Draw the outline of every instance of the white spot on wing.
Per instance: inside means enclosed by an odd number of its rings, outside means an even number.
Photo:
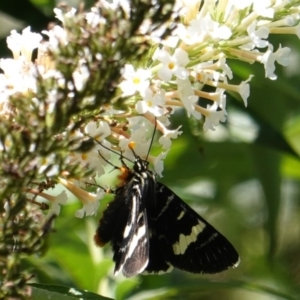
[[[180,234],[178,242],[174,243],[173,246],[173,250],[175,255],[184,254],[189,245],[197,240],[198,234],[204,229],[206,225],[204,223],[200,222],[197,225],[193,226],[191,231],[190,235],[186,235]]]
[[[175,255],[179,255],[180,254],[180,250],[179,245],[180,244],[176,243],[174,244],[173,245],[173,251]]]
[[[187,248],[188,247],[186,239],[186,236],[182,234],[181,233],[179,240],[180,253],[183,254]]]
[[[187,245],[191,244],[193,241],[192,237],[190,236],[192,235],[188,235],[187,237],[186,235],[186,241]]]
[[[129,225],[126,225],[123,235],[123,238],[129,237],[128,236],[130,232],[132,227],[130,223]]]
[[[126,254],[125,261],[130,257],[132,256],[132,254],[137,246],[139,241],[140,240],[144,237],[146,236],[146,228],[145,226],[141,226],[138,230],[137,232],[133,237],[130,243],[128,250]],[[146,240],[144,240],[143,242],[144,244]]]
[[[239,266],[237,265],[239,265],[241,261],[240,257],[239,257],[237,262],[231,267],[235,268]]]
[[[123,234],[123,238],[129,237],[128,236],[130,232],[132,227],[132,224],[135,224],[136,213],[137,209],[136,205],[137,201],[136,196],[133,196],[132,199],[132,204],[131,217],[130,224],[127,224],[126,226]]]
[[[185,214],[185,211],[181,211],[181,212],[177,218],[177,220],[178,220],[182,219]]]

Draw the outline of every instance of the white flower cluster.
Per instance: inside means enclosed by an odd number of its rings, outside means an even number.
[[[223,0],[219,1],[209,0],[178,0],[174,8],[174,16],[179,14],[180,22],[167,39],[161,40],[157,31],[152,32],[151,36],[145,36],[145,40],[151,41],[152,46],[149,60],[129,62],[124,67],[119,89],[124,97],[134,103],[132,115],[106,107],[105,114],[100,117],[101,122],[90,122],[82,130],[75,133],[75,138],[79,140],[89,136],[101,142],[93,150],[83,154],[70,153],[69,164],[77,163],[95,170],[95,176],[101,176],[104,172],[104,167],[110,159],[112,145],[105,139],[112,136],[115,142],[114,149],[121,151],[124,157],[134,159],[132,148],[136,154],[145,158],[148,153],[153,129],[148,126],[154,123],[161,136],[158,141],[163,151],[158,157],[147,157],[153,164],[156,173],[162,177],[163,161],[172,145],[172,139],[176,139],[181,133],[180,128],[169,130],[170,117],[174,110],[180,108],[185,109],[188,116],[198,120],[204,117],[204,130],[214,130],[219,123],[226,121],[226,90],[238,93],[246,106],[250,91],[249,82],[253,75],[238,85],[230,84],[233,74],[225,59],[238,59],[249,63],[258,62],[264,65],[266,78],[276,79],[275,62],[287,67],[290,48],[280,46],[275,52],[273,45],[268,40],[269,34],[296,34],[300,39],[300,1],[280,0]],[[9,97],[16,93],[35,93],[37,89],[37,72],[45,78],[53,78],[64,87],[64,79],[47,58],[47,50],[56,51],[59,45],[68,45],[68,32],[57,24],[51,30],[43,32],[49,37],[48,43],[42,43],[42,35],[30,32],[30,28],[23,29],[22,35],[13,30],[7,40],[8,47],[12,50],[14,59],[0,59],[0,67],[5,74],[0,74],[0,114],[4,116],[10,113]],[[83,91],[90,75],[83,58],[73,72],[73,85],[69,90]],[[88,199],[95,203],[95,196],[83,197],[78,185],[61,178],[61,183],[82,199],[87,209],[79,211],[78,216],[89,215],[95,211],[91,208]],[[106,22],[98,7],[93,7],[86,15],[86,21],[93,28],[105,26]],[[53,90],[48,92],[48,98],[39,103],[50,112],[57,96],[57,91]],[[76,15],[75,9],[65,13],[55,8],[56,16],[63,24]],[[120,4],[127,13],[131,4],[126,1],[116,0],[111,4],[103,0],[105,7],[115,10]],[[106,120],[117,120],[126,119],[126,126],[110,126]],[[32,50],[38,48],[39,55],[35,63],[31,62]],[[140,32],[152,27],[146,19]],[[209,100],[210,104],[205,107],[201,106],[199,99]],[[210,87],[210,92],[203,91],[204,86]],[[86,57],[90,55],[89,49],[85,47]],[[101,60],[103,55],[97,52],[97,57]],[[94,101],[91,97],[85,101]],[[41,99],[34,99],[38,104]]]

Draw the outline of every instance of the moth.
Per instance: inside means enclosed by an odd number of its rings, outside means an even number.
[[[131,277],[140,274],[159,274],[171,271],[174,267],[192,273],[207,273],[211,274],[220,272],[232,267],[236,267],[239,263],[239,255],[231,243],[211,225],[198,214],[165,185],[157,181],[154,172],[150,170],[148,161],[141,158],[132,149],[135,159],[133,167],[129,168],[122,159],[121,178],[122,183],[115,191],[115,198],[108,206],[99,222],[94,239],[97,245],[102,246],[110,242],[113,250],[113,259],[115,263],[115,275],[121,272],[126,277]]]

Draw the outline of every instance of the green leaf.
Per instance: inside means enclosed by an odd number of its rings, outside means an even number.
[[[235,107],[239,110],[246,114],[250,115],[255,122],[259,129],[258,134],[254,142],[261,145],[284,152],[295,157],[299,158],[298,154],[291,145],[288,139],[287,139],[282,131],[282,128],[278,128],[273,125],[271,121],[266,118],[250,106],[250,107],[246,108],[239,102],[235,102]]]
[[[99,278],[95,278],[97,274],[96,270],[96,266],[92,260],[89,250],[89,243],[92,243],[92,238],[87,227],[82,226],[86,223],[82,220],[74,217],[74,211],[70,210],[75,208],[75,205],[66,205],[62,213],[55,223],[56,232],[51,237],[51,247],[46,255],[46,259],[56,261],[64,271],[72,280],[75,286],[83,287],[89,290],[96,290],[96,286],[98,285]],[[88,274],[88,276],[83,276],[83,274]],[[69,210],[67,214],[65,212]],[[78,207],[77,203],[76,207]]]
[[[139,284],[139,280],[138,277],[134,277],[136,278],[127,279],[119,283],[116,290],[116,298],[117,300],[126,299],[126,296]]]
[[[287,156],[283,158],[282,167],[282,171],[283,175],[289,178],[293,178],[299,180],[300,180],[300,163],[299,159],[296,159],[292,157],[288,156]]]
[[[230,281],[218,281],[204,280],[200,280],[194,284],[190,284],[178,287],[177,288],[177,295],[179,296],[188,298],[190,294],[191,295],[202,293],[206,290],[219,291],[221,296],[221,291],[227,289],[242,289],[250,291],[257,292],[267,295],[275,299],[274,297],[279,300],[279,299],[290,300],[294,300],[298,299],[295,294],[294,296],[287,292],[279,291],[278,289],[271,287],[266,286],[268,285],[262,285],[251,282],[235,281],[234,280]],[[176,291],[176,288],[173,288],[173,291]],[[262,299],[257,297],[256,297],[258,299]]]
[[[166,299],[170,299],[178,294],[178,290],[173,288],[161,288],[157,289],[145,290],[136,294],[128,299],[129,300],[137,300],[141,299],[146,300],[155,300]]]
[[[290,119],[287,123],[285,127],[285,135],[286,135],[289,142],[297,152],[298,153],[300,153],[300,115],[299,117],[300,109],[300,105],[299,108],[296,112],[295,110],[295,116]]]
[[[71,300],[75,299],[88,300],[113,300],[110,298],[104,297],[93,293],[77,289],[64,286],[53,285],[37,284],[29,284],[32,288],[32,295],[31,299],[34,300],[48,299],[49,300]]]
[[[266,148],[254,144],[252,150],[253,148],[253,156],[258,176],[263,188],[265,198],[266,208],[267,209],[266,213],[267,219],[266,224],[266,228],[269,235],[270,240],[269,247],[269,257],[272,258],[276,250],[277,240],[277,223],[279,215],[280,202],[281,198],[281,178],[280,167],[281,159],[280,155],[276,152]]]

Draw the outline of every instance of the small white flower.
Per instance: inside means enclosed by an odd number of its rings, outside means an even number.
[[[207,30],[205,24],[205,20],[203,19],[196,19],[191,21],[187,27],[180,23],[178,25],[178,34],[181,40],[185,43],[189,45],[191,45],[202,42],[204,38],[205,38],[207,34]]]
[[[226,63],[226,58],[221,56],[218,61],[214,62],[210,61],[198,64],[193,68],[195,72],[196,73],[192,72],[191,75],[197,78],[201,78],[200,82],[204,84],[207,80],[222,81],[223,81],[227,82],[227,78],[232,79],[233,78],[233,74],[230,68]],[[222,73],[220,71],[221,69]]]
[[[231,37],[232,33],[231,29],[228,26],[224,25],[220,25],[222,26],[218,26],[211,34],[212,38],[217,39],[223,40],[227,40]]]
[[[128,158],[129,159],[133,160],[134,159],[134,155],[132,151],[133,150],[137,156],[145,158],[148,153],[151,141],[146,139],[147,133],[147,128],[145,127],[141,127],[139,128],[134,130],[131,135],[130,138],[126,138],[122,136],[121,135],[119,145],[122,151],[123,156]]]
[[[105,193],[103,190],[99,189],[98,188],[96,195],[91,193],[88,193],[90,197],[94,198],[94,202],[93,200],[89,200],[85,202],[82,199],[83,207],[75,212],[75,216],[78,218],[83,218],[85,214],[85,216],[90,216],[96,214],[97,211],[99,206],[99,201],[104,197]]]
[[[84,130],[86,134],[87,133],[90,136],[97,139],[98,140],[103,140],[111,134],[111,130],[110,127],[107,122],[101,121],[99,123],[92,121],[86,125],[86,126]]]
[[[101,5],[104,5],[102,6],[106,8],[104,9],[110,9],[108,10],[114,11],[121,7],[123,11],[126,15],[126,17],[130,15],[130,11],[131,5],[129,0],[114,0],[110,1],[102,1]]]
[[[6,78],[4,74],[0,74],[0,104],[1,106],[0,115],[9,115],[11,112],[11,107],[9,99],[9,96],[10,94],[7,88],[7,82]],[[0,146],[0,151],[4,151],[4,147],[3,150]],[[0,59],[0,63],[1,65],[1,61]]]
[[[229,80],[233,78],[233,74],[231,69],[230,68],[226,63],[226,59],[223,57],[222,57],[218,60],[217,64],[218,68],[219,68],[223,71],[223,75],[227,76]]]
[[[134,131],[140,128],[141,127],[145,127],[145,118],[141,116],[133,116],[135,117],[131,117],[127,119],[128,123],[128,128],[132,131]]]
[[[195,95],[190,82],[188,79],[184,80],[177,78],[178,92],[180,99],[184,106],[187,111],[188,116],[189,118],[191,114],[192,115],[197,119],[201,119],[201,114],[195,110],[195,105],[198,101],[198,96]]]
[[[277,79],[277,75],[274,73],[276,68],[275,65],[276,58],[273,52],[273,45],[269,44],[268,49],[262,57],[260,62],[264,64],[265,72],[265,77],[266,77],[272,80],[276,80]]]
[[[104,166],[106,165],[110,158],[110,151],[107,149],[99,145],[97,148],[97,146],[88,152],[84,153],[75,152],[70,154],[69,157],[69,163],[71,164],[80,163],[81,167],[83,168],[87,168],[92,169],[96,172],[95,173],[96,176],[100,176],[104,174],[105,173]],[[106,141],[101,142],[105,147],[110,148],[110,143]]]
[[[158,121],[166,127],[170,126],[171,124],[170,119],[169,121],[170,116],[171,114],[172,115],[175,110],[173,109],[175,108],[169,107],[168,108],[169,112],[170,110],[170,115],[169,115],[167,114],[157,118]]]
[[[250,87],[248,83],[252,78],[255,75],[249,75],[248,79],[244,81],[241,82],[237,89],[238,94],[239,93],[243,100],[245,107],[247,106],[247,101],[250,94]]]
[[[56,25],[48,31],[45,30],[41,32],[49,37],[49,39],[48,44],[49,48],[53,50],[53,51],[57,50],[60,44],[63,45],[67,45],[68,41],[67,36],[67,32],[60,26]]]
[[[104,167],[110,159],[111,155],[111,144],[105,138],[111,134],[110,127],[106,122],[102,121],[98,123],[91,121],[86,126],[84,130],[87,135],[95,139],[95,146],[87,152],[71,152],[68,158],[69,159],[68,163],[71,164],[79,163],[83,168],[87,168],[94,169],[98,177],[105,173]],[[80,131],[75,131],[73,138],[75,140],[81,140],[83,135]]]
[[[244,1],[238,0],[231,0],[232,3],[237,9],[242,10],[252,5],[253,1],[254,0],[242,0]]]
[[[213,21],[209,13],[204,16],[190,21],[187,27],[179,23],[179,36],[185,44],[191,45],[201,43],[211,38],[221,40],[227,40],[231,37],[232,33],[231,29],[225,25],[220,25],[217,21]]]
[[[23,62],[21,59],[17,60],[9,58],[7,59],[0,59],[0,67],[3,71],[6,77],[9,78],[17,77],[22,71]]]
[[[70,19],[70,18],[74,17],[75,13],[76,13],[76,9],[75,8],[71,8],[68,12],[64,13],[61,9],[57,8],[54,8],[53,10],[55,14],[55,17],[63,23],[64,23],[66,19]]]
[[[26,61],[22,55],[18,60],[10,59],[0,59],[0,68],[4,71],[6,84],[6,92],[11,95],[17,92],[28,93],[29,91],[34,92],[36,91],[36,70],[34,66],[31,62]]]
[[[251,42],[240,47],[242,49],[247,50],[251,50],[255,48],[256,47],[260,48],[264,48],[268,46],[269,42],[262,39],[267,39],[269,35],[269,29],[266,27],[263,26],[259,27],[256,31],[257,21],[253,21],[247,29],[248,34],[251,40]]]
[[[11,33],[11,35],[6,38],[8,48],[13,52],[13,57],[16,59],[18,59],[21,54],[21,46],[22,40],[21,36],[16,30],[12,30]]]
[[[163,161],[166,157],[168,153],[168,151],[164,152],[163,152],[156,157],[154,159],[153,163],[153,167],[155,172],[158,176],[163,177],[162,173],[164,169],[164,161]]]
[[[169,130],[165,128],[164,130],[164,134],[160,137],[158,141],[162,146],[164,150],[166,150],[170,149],[172,143],[171,139],[176,139],[179,135],[183,134],[181,133],[183,132],[178,130],[182,127],[180,125],[177,129],[173,130]]]
[[[163,105],[164,105],[166,101],[165,97],[165,93],[162,89],[158,92],[154,94],[150,88],[147,88],[143,96],[143,100],[137,102],[135,107],[137,111],[141,114],[146,114],[144,113],[149,112],[155,116],[158,117],[163,115],[164,111]]]
[[[51,202],[51,207],[48,212],[47,216],[56,215],[57,217],[60,213],[60,205],[62,205],[66,204],[68,197],[65,191],[62,191],[61,193],[55,196],[50,195],[43,192],[39,194],[42,197],[46,199]]]
[[[31,32],[31,27],[27,27],[22,31],[22,35],[18,34],[15,29],[11,31],[11,35],[7,37],[7,43],[8,47],[13,53],[15,59],[18,59],[21,55],[27,60],[25,61],[31,62],[32,52],[36,47],[37,49],[43,37],[39,34]]]
[[[40,174],[44,173],[43,174],[48,177],[52,177],[58,175],[59,171],[59,165],[57,164],[55,164],[56,155],[53,153],[45,157],[40,157],[38,160],[37,165],[39,169],[38,168],[38,173]]]
[[[250,74],[247,80],[243,81],[238,85],[234,85],[225,83],[218,82],[220,83],[211,83],[211,85],[216,86],[223,89],[233,91],[239,94],[242,98],[245,106],[247,106],[247,100],[250,94],[250,87],[248,83],[252,78],[254,75]]]
[[[254,12],[256,12],[259,16],[266,17],[272,19],[273,19],[274,15],[274,9],[270,7],[272,3],[271,4],[271,0],[253,0],[253,8]]]
[[[288,66],[289,64],[289,56],[291,49],[287,47],[283,47],[282,49],[280,44],[279,47],[277,51],[274,54],[276,58],[275,58],[278,63],[283,66]]]
[[[264,55],[259,59],[260,62],[264,64],[265,70],[265,76],[273,80],[277,79],[277,75],[274,72],[276,67],[275,66],[275,61],[284,66],[287,66],[289,62],[288,57],[289,59],[290,48],[287,47],[281,48],[281,45],[275,53],[273,53],[273,46],[269,43],[268,48],[268,49]]]
[[[59,182],[63,185],[82,202],[83,206],[82,209],[79,210],[75,213],[76,217],[81,218],[85,215],[88,216],[95,214],[99,206],[99,201],[104,197],[105,193],[101,188],[97,189],[97,193],[96,194],[88,192],[79,187],[79,185],[77,181],[73,180],[67,180],[63,178],[59,178]]]
[[[79,65],[73,73],[73,78],[75,87],[77,91],[82,91],[85,87],[90,77],[90,73],[88,67],[83,63]]]
[[[207,108],[207,113],[203,127],[204,131],[206,131],[209,129],[210,129],[214,131],[216,126],[218,126],[220,122],[225,122],[226,120],[227,113],[225,109],[226,104],[226,100],[224,99],[222,103],[222,110],[218,110],[219,107],[216,101],[212,106],[208,105]]]
[[[166,82],[170,81],[173,75],[174,75],[178,78],[182,79],[186,79],[188,77],[189,73],[184,67],[189,63],[189,60],[187,52],[179,48],[177,48],[174,53],[172,57],[169,52],[163,49],[157,49],[154,54],[153,56],[153,60],[157,60],[161,62],[163,64],[161,68],[159,69],[158,74],[159,78],[164,81]]]
[[[132,95],[137,91],[143,94],[150,84],[149,79],[151,75],[151,71],[149,70],[143,69],[139,69],[135,71],[132,65],[128,64],[124,66],[123,74],[124,80],[121,82],[119,86],[123,92],[123,95],[126,96]]]
[[[91,12],[86,13],[86,18],[87,22],[91,27],[96,28],[100,23],[105,24],[105,19],[103,19],[100,15],[99,10],[100,9],[96,7],[92,7],[91,10]]]

